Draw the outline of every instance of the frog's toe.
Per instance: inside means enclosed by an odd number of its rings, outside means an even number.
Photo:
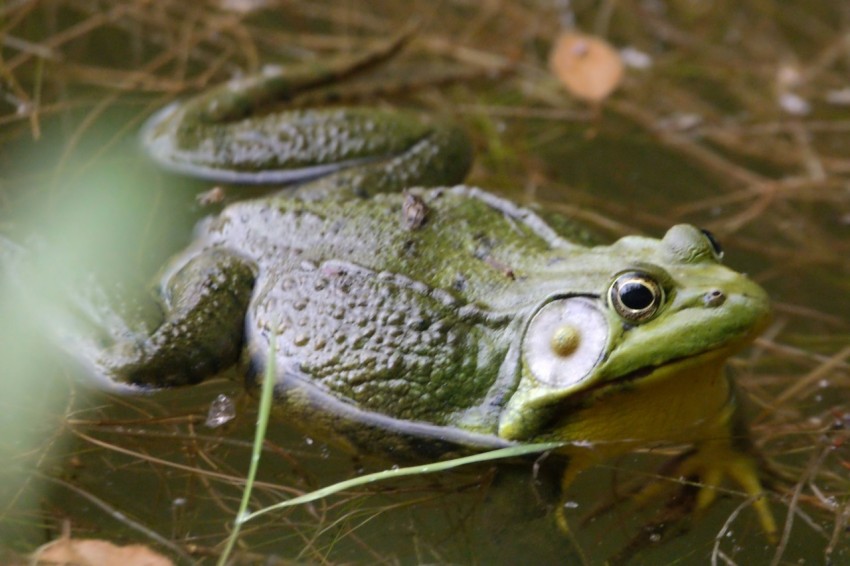
[[[750,455],[739,451],[729,446],[702,447],[686,455],[673,472],[674,477],[693,479],[698,483],[696,498],[694,505],[694,513],[698,515],[707,510],[716,499],[724,481],[728,476],[750,498],[766,536],[769,540],[774,541],[777,535],[776,525],[759,478],[759,465],[757,459]]]
[[[665,507],[645,530],[654,532],[661,529],[660,525],[670,525],[681,521],[689,515],[698,517],[715,502],[726,479],[730,479],[750,498],[766,537],[772,542],[776,541],[777,529],[760,480],[761,467],[758,458],[728,445],[722,446],[704,446],[680,456],[665,464],[658,472],[656,477],[672,479],[677,481],[652,481],[633,484],[625,489],[613,500],[600,504],[588,515],[587,519],[599,517],[627,499],[633,508],[642,509],[666,499]],[[684,483],[678,493],[673,494],[678,481]]]
[[[753,498],[753,506],[758,516],[766,535],[771,542],[776,542],[778,534],[777,527],[766,496],[759,477],[759,467],[757,462],[751,458],[746,456],[728,463],[728,472],[730,476],[744,491],[749,497]]]

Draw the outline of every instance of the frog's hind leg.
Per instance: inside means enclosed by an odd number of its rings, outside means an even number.
[[[194,257],[169,278],[163,291],[164,321],[148,336],[127,336],[113,330],[108,337],[113,342],[100,352],[94,363],[96,370],[111,381],[147,388],[169,387],[196,383],[236,363],[240,354],[243,340],[245,314],[252,294],[255,277],[253,265],[241,257],[225,250],[214,249],[204,251]]]
[[[287,197],[308,200],[348,199],[353,197],[368,198],[380,193],[399,193],[408,188],[450,186],[460,183],[464,180],[472,164],[473,158],[472,148],[465,133],[453,125],[446,123],[425,124],[415,116],[400,112],[392,114],[393,127],[399,127],[409,132],[404,139],[405,148],[354,167],[348,167],[300,186],[287,193]],[[346,115],[356,119],[356,109],[346,111]]]
[[[292,103],[299,97],[370,68],[391,57],[403,47],[412,34],[406,31],[386,43],[361,55],[286,66],[268,65],[258,72],[227,81],[186,100],[178,101],[156,112],[142,128],[141,141],[150,156],[160,165],[175,172],[214,181],[247,184],[291,184],[362,162],[380,152],[381,146],[373,147],[379,132],[371,132],[371,141],[345,143],[344,127],[350,127],[350,118],[332,110],[281,111],[281,107]],[[404,132],[394,131],[396,137],[419,137],[419,128],[403,127]],[[368,129],[376,125],[369,118],[360,125]],[[398,142],[391,142],[384,152],[390,154]]]
[[[303,94],[349,78],[375,67],[390,59],[403,49],[413,35],[414,28],[407,28],[389,40],[374,48],[358,54],[311,62],[307,64],[287,66],[268,65],[259,73],[224,83],[197,96],[186,102],[183,118],[186,127],[191,128],[199,124],[220,124],[241,120],[252,115],[260,108],[275,103],[286,103]]]

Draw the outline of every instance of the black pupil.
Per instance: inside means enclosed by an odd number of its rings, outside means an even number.
[[[655,298],[651,289],[645,284],[635,281],[629,281],[620,286],[619,291],[619,296],[623,305],[632,310],[643,310],[651,306],[654,302]]]

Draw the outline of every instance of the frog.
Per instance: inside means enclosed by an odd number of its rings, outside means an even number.
[[[145,332],[109,331],[90,361],[90,371],[116,391],[145,392],[199,383],[237,366],[248,390],[256,392],[264,380],[273,379],[275,412],[291,423],[352,450],[400,460],[432,460],[535,442],[557,442],[567,463],[561,483],[565,494],[580,473],[619,455],[662,446],[690,445],[672,473],[699,481],[695,509],[708,509],[725,479],[731,479],[750,497],[766,536],[775,537],[776,528],[760,479],[759,462],[749,441],[735,386],[725,369],[727,360],[757,337],[771,319],[768,295],[755,281],[723,264],[721,247],[709,232],[687,224],[673,225],[659,238],[629,234],[609,244],[593,243],[567,221],[551,222],[545,213],[464,183],[474,153],[467,135],[453,123],[409,111],[363,107],[281,108],[306,91],[324,86],[401,48],[396,40],[375,54],[290,66],[271,66],[172,104],[153,115],[142,130],[142,145],[156,163],[176,173],[224,184],[298,184],[232,203],[200,222],[191,243],[166,265],[159,284],[163,320]]]

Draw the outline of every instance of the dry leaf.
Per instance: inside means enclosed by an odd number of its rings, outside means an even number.
[[[140,544],[119,547],[107,541],[92,539],[81,539],[77,540],[63,537],[41,547],[34,553],[31,563],[41,566],[55,565],[70,566],[109,566],[113,565],[130,566],[173,566],[173,562],[169,559]]]
[[[550,69],[571,94],[584,100],[598,102],[605,99],[621,82],[624,68],[620,55],[612,46],[600,38],[575,32],[565,32],[559,36],[550,55]]]

